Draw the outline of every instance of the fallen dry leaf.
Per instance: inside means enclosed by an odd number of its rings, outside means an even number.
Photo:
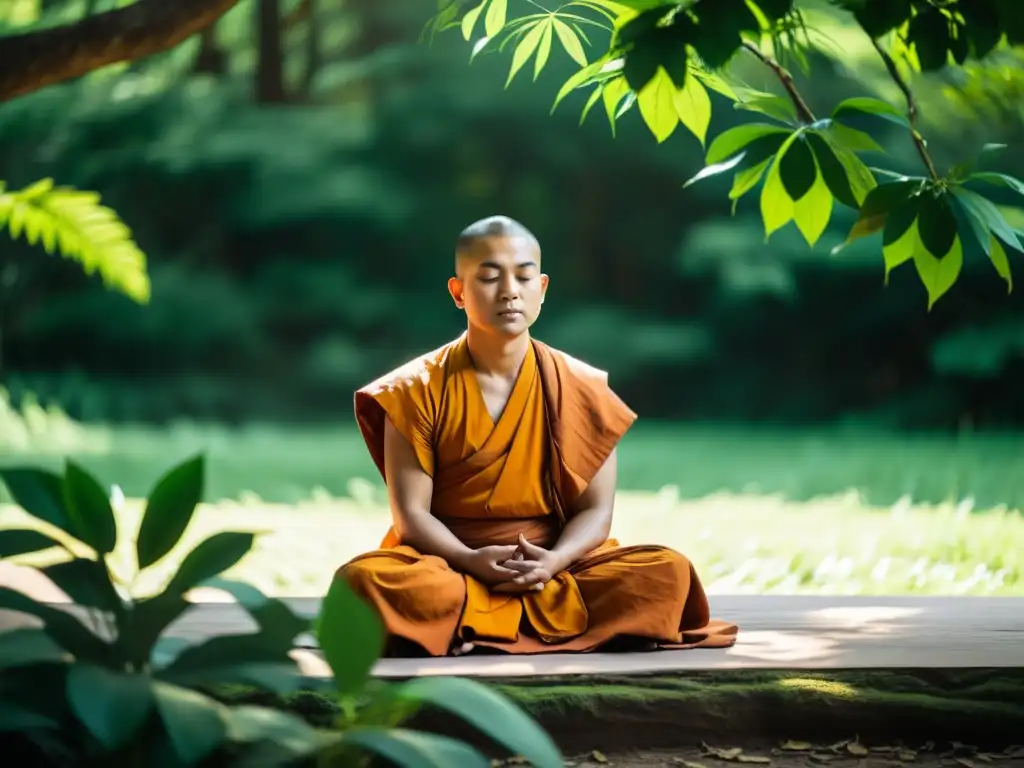
[[[771,760],[770,757],[753,755],[739,754],[736,758],[736,762],[747,763],[770,764]]]
[[[907,749],[900,749],[897,753],[900,760],[906,762],[910,762],[915,761],[917,757],[917,753],[915,751]]]
[[[993,761],[993,756],[989,754],[985,753],[977,753],[976,758],[984,762],[989,763]]]
[[[851,755],[860,756],[866,756],[870,753],[868,749],[858,741],[854,741],[847,744],[847,750]]]
[[[590,758],[594,760],[594,762],[604,764],[608,763],[608,759],[601,751],[597,750],[593,750],[590,754]]]
[[[785,741],[780,746],[781,749],[787,751],[810,751],[813,747],[810,743],[801,741]]]
[[[706,768],[703,764],[686,760],[681,758],[673,758],[674,764],[679,765],[684,767],[682,768]]]
[[[955,757],[954,760],[957,763],[968,768],[975,768],[975,764],[970,760],[960,757]]]

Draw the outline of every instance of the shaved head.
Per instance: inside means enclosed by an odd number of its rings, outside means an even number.
[[[539,262],[540,247],[539,242],[533,233],[523,224],[509,217],[501,215],[494,215],[474,222],[465,228],[459,235],[456,243],[455,256],[456,272],[461,258],[473,252],[479,241],[493,238],[520,239],[527,241],[529,249],[536,251]]]

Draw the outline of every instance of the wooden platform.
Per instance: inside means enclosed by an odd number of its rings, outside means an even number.
[[[423,675],[451,675],[489,677],[518,677],[589,674],[636,674],[715,669],[871,669],[1024,667],[1024,598],[935,597],[715,596],[712,600],[713,615],[740,625],[739,641],[733,648],[629,654],[553,654],[526,657],[488,656],[462,658],[381,660],[374,671],[378,677],[405,677]],[[255,627],[247,615],[233,603],[207,603],[198,605],[170,628],[171,634],[194,641],[216,634],[251,631]],[[296,654],[308,675],[321,676],[327,671],[316,651],[300,650]],[[302,615],[315,616],[318,600],[296,599],[287,601]]]

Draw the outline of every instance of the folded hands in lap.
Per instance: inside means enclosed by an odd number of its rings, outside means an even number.
[[[475,551],[467,564],[470,573],[491,588],[491,592],[517,594],[541,590],[561,569],[558,563],[558,557],[551,551],[532,544],[521,535],[517,545],[483,547]]]

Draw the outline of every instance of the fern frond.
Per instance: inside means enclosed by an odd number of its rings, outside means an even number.
[[[97,193],[66,187],[55,187],[52,179],[43,179],[20,191],[5,192],[0,183],[0,229],[7,228],[14,239],[23,236],[30,245],[41,244],[48,254],[59,252],[62,256],[79,262],[87,274],[98,273],[106,286],[123,294],[140,304],[148,303],[151,291],[145,256],[133,240],[131,231],[115,212],[102,204]]]

